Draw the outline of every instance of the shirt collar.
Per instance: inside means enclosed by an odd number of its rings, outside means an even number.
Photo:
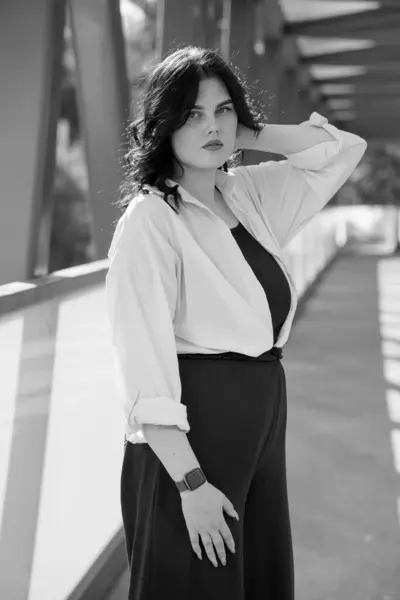
[[[235,177],[234,173],[230,172],[226,172],[222,170],[218,169],[216,172],[216,185],[224,195],[229,195],[234,187],[235,181]],[[191,195],[187,190],[178,184],[174,180],[168,179],[166,181],[167,185],[173,186],[178,185],[179,192],[185,197],[185,200],[198,202],[198,200]]]
[[[228,195],[232,190],[235,183],[235,177],[234,173],[229,171],[227,172],[218,169],[216,172],[216,185],[220,188],[222,192],[226,192]]]

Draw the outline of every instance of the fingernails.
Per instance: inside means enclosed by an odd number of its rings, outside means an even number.
[[[239,522],[239,516],[237,512],[235,512],[236,516],[236,518]]]
[[[200,560],[202,560],[202,555],[203,554],[199,553],[197,555]]]

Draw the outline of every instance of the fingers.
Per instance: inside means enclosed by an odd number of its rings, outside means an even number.
[[[199,533],[192,529],[189,529],[189,536],[193,550],[198,557],[202,560],[202,554],[199,539],[200,536],[207,556],[212,564],[218,568],[217,555],[222,563],[225,567],[227,561],[224,541],[232,553],[235,553],[235,543],[231,532],[224,519],[219,526],[219,530],[215,529],[205,533]]]
[[[216,534],[212,534],[211,532],[209,533],[205,533],[201,534],[201,538],[207,555],[212,564],[216,567],[218,567],[218,565],[214,550],[213,541],[215,540],[216,542]]]
[[[209,533],[201,535],[202,540],[208,557],[215,567],[218,566],[215,555],[214,548],[222,564],[225,566],[227,561],[224,541],[232,553],[235,554],[235,544],[230,530],[225,521],[223,521],[218,530],[211,530]]]
[[[199,541],[199,534],[192,529],[189,529],[189,535],[192,547],[196,555],[201,559],[202,559],[202,555],[200,546]]]
[[[222,537],[230,551],[234,554],[235,552],[235,545],[233,537],[231,532],[228,526],[225,521],[224,519],[220,527],[220,532]]]

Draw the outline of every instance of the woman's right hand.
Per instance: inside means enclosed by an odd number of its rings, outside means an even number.
[[[224,544],[224,540],[232,553],[235,553],[235,546],[232,534],[224,518],[223,509],[231,516],[238,519],[239,518],[230,500],[219,490],[207,481],[195,490],[182,493],[182,508],[191,543],[193,549],[199,558],[202,558],[199,537],[200,536],[208,557],[216,568],[218,565],[214,550],[215,548],[222,563],[226,565],[226,554]]]

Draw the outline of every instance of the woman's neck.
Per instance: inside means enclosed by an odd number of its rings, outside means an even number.
[[[204,204],[210,207],[215,206],[215,195],[216,171],[209,171],[205,172],[201,170],[187,172],[187,170],[181,179],[173,179],[186,190],[195,198]]]

